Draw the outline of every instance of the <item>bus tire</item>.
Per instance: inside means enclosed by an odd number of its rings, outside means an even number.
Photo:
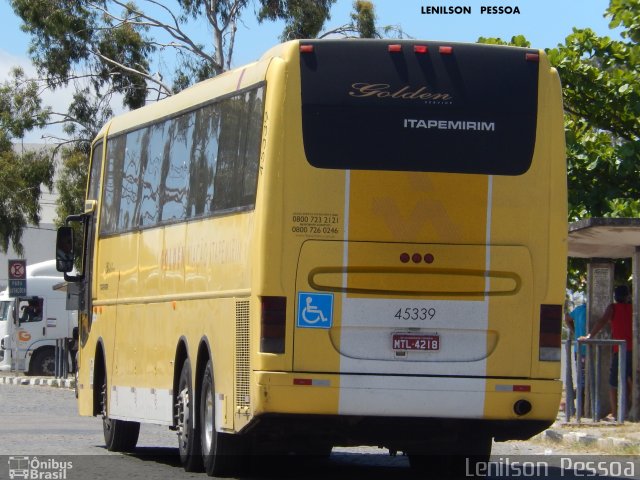
[[[107,450],[115,452],[129,452],[134,450],[138,441],[140,426],[140,422],[135,422],[112,419],[108,418],[107,397],[107,383],[106,372],[103,376],[103,382],[101,388],[101,408],[103,423],[103,430],[105,442]]]
[[[186,359],[183,364],[178,383],[178,390],[176,393],[176,425],[178,436],[178,441],[180,460],[185,471],[190,472],[194,472],[203,471],[203,465],[201,453],[200,436],[198,425],[194,425],[194,416],[197,420],[196,404],[192,386],[192,372],[189,359]]]
[[[231,476],[239,472],[244,452],[242,436],[216,432],[215,419],[216,415],[215,406],[215,392],[212,363],[209,359],[204,372],[201,384],[200,409],[200,426],[202,453],[205,470],[209,476]]]
[[[55,352],[53,348],[49,347],[45,347],[38,350],[34,353],[29,364],[29,374],[32,375],[51,376],[55,375]]]

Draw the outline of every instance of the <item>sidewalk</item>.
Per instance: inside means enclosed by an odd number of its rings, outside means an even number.
[[[575,417],[568,423],[564,411],[560,411],[554,424],[548,429],[534,437],[534,439],[564,445],[575,445],[600,450],[607,453],[626,454],[640,454],[640,423],[626,422],[622,424],[604,421],[595,422],[590,418],[582,418],[579,423],[575,421]]]
[[[36,377],[26,376],[9,372],[0,372],[0,384],[27,385],[34,385],[55,387],[72,389],[75,388],[75,378],[58,379],[53,377]]]
[[[626,454],[632,453],[640,454],[640,423],[625,422],[623,425],[616,422],[594,422],[589,418],[583,418],[579,424],[574,419],[570,422],[566,422],[565,412],[561,410],[558,414],[556,421],[549,429],[535,436],[533,440],[565,445],[576,445],[599,450],[607,453]],[[27,385],[36,385],[71,389],[75,388],[75,378],[59,379],[48,377],[31,377],[9,372],[0,372],[0,384]]]

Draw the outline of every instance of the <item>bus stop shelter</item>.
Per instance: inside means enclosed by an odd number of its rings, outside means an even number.
[[[589,259],[587,274],[587,296],[590,328],[601,315],[608,304],[612,302],[613,278],[613,265],[612,260],[630,258],[633,266],[632,281],[633,323],[633,377],[631,397],[632,403],[629,419],[633,421],[640,421],[640,366],[639,362],[640,318],[640,218],[590,218],[569,224],[568,247],[568,256]]]

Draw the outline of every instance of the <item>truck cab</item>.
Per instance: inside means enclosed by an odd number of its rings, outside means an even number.
[[[52,290],[54,286],[64,281],[55,268],[55,261],[51,260],[27,266],[27,295],[13,298],[9,296],[8,289],[0,293],[0,371],[13,371],[24,372],[29,375],[53,375],[55,371],[55,350],[56,340],[62,338],[73,339],[73,331],[77,326],[77,314],[66,310],[66,294],[61,291]]]

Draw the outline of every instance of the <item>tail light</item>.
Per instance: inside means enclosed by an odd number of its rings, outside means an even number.
[[[540,310],[540,324],[539,347],[539,359],[542,361],[560,361],[561,349],[562,310],[562,305],[541,305]]]
[[[264,353],[284,353],[285,349],[286,321],[286,297],[266,296],[261,297],[261,322],[260,351]]]

